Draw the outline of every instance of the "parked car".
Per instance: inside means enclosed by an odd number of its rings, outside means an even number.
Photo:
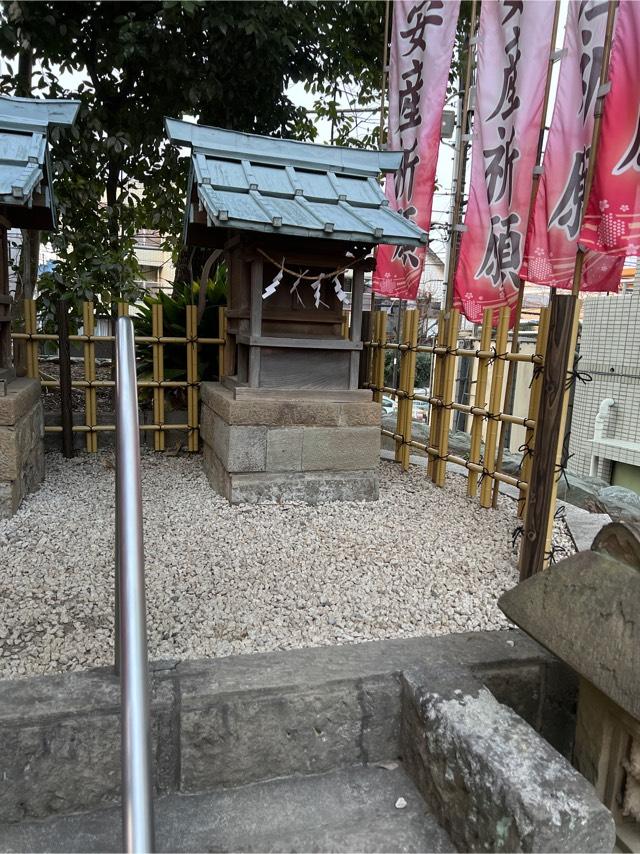
[[[389,414],[393,412],[397,409],[397,402],[392,398],[388,396],[382,396],[382,408],[383,414]]]
[[[422,422],[428,422],[430,405],[427,401],[419,400],[414,399],[412,409],[412,420]],[[430,397],[430,388],[416,388],[413,393],[425,397]]]

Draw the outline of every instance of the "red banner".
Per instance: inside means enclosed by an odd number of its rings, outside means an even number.
[[[385,192],[391,207],[427,231],[430,227],[442,114],[459,10],[459,0],[430,0],[426,2],[411,0],[396,0],[393,4],[393,23],[389,77],[389,117],[388,150],[404,151],[403,162],[394,179],[387,176]],[[380,246],[377,253],[376,271],[373,276],[373,289],[377,294],[408,299],[416,299],[424,262],[426,247]]]
[[[607,255],[612,264],[616,255],[623,261],[625,255],[640,255],[640,3],[629,0],[621,0],[617,12],[609,73],[611,88],[606,96],[593,182],[580,239],[584,245]]]
[[[515,305],[517,300],[526,226],[531,198],[532,172],[535,165],[555,7],[553,0],[521,3],[514,0],[482,3],[478,41],[478,65],[469,200],[454,283],[454,302],[472,322],[481,321],[484,309]]]
[[[556,100],[543,163],[544,167],[529,225],[521,277],[532,283],[563,288],[571,288],[577,250],[586,174],[593,131],[595,106],[601,69],[608,3],[597,0],[569,4]],[[615,261],[591,252],[584,259],[582,290],[616,290],[620,280],[620,265]]]

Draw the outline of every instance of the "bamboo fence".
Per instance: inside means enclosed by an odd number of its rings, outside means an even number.
[[[405,311],[400,342],[387,341],[387,314],[383,311],[374,311],[371,322],[371,340],[364,342],[367,355],[366,385],[373,390],[374,399],[380,401],[385,394],[398,400],[395,430],[383,429],[381,434],[395,440],[396,458],[404,470],[408,469],[411,449],[420,450],[428,456],[428,475],[437,486],[444,487],[449,463],[467,469],[467,492],[470,498],[479,495],[480,506],[487,508],[492,507],[492,483],[510,484],[520,492],[519,511],[523,515],[528,489],[528,479],[536,436],[536,415],[541,393],[543,360],[548,332],[548,309],[542,309],[534,354],[508,351],[507,342],[511,310],[504,308],[500,310],[495,336],[492,326],[492,310],[484,311],[479,348],[475,350],[458,347],[460,316],[456,309],[440,313],[436,340],[433,345],[418,345],[418,309]],[[528,362],[534,367],[528,413],[525,417],[503,412],[506,388],[505,363]],[[518,425],[525,428],[526,434],[521,471],[518,477],[499,469],[498,424]],[[469,454],[463,458],[448,451],[451,415],[455,410],[471,416],[471,440]],[[454,388],[459,359],[470,358],[478,360],[473,404],[464,404],[454,400]],[[428,403],[431,408],[429,440],[426,444],[412,438],[412,420],[413,400]],[[431,392],[429,396],[414,391],[417,353],[432,354]],[[385,354],[388,350],[400,352],[400,368],[397,388],[384,385]],[[489,383],[489,366],[493,366]]]
[[[153,424],[140,424],[140,430],[154,433],[154,449],[160,451],[165,450],[165,431],[182,431],[187,433],[187,450],[197,453],[199,446],[199,402],[198,347],[202,345],[218,345],[219,374],[223,376],[226,333],[226,313],[223,307],[219,308],[219,338],[197,337],[197,305],[186,306],[185,337],[164,336],[162,305],[154,305],[152,311],[152,336],[135,336],[135,345],[148,345],[152,351],[152,379],[138,380],[138,390],[153,389]],[[97,390],[116,386],[113,379],[98,380],[96,374],[96,345],[115,341],[114,335],[95,335],[95,308],[93,302],[83,302],[83,334],[68,335],[68,342],[83,344],[84,379],[71,381],[70,388],[84,390],[84,424],[72,424],[72,432],[85,434],[86,451],[94,453],[98,451],[98,435],[103,432],[115,432],[115,424],[98,424]],[[27,376],[39,378],[38,358],[40,345],[46,342],[53,342],[60,346],[60,333],[41,333],[37,332],[35,300],[25,300],[25,332],[12,332],[12,339],[25,341],[27,354]],[[164,373],[164,345],[184,345],[187,380],[166,380]],[[186,423],[166,423],[165,390],[184,388],[187,394],[187,412]],[[45,379],[41,383],[44,388],[61,389],[61,381]],[[128,315],[131,307],[125,303],[118,303],[118,316]],[[63,426],[47,425],[44,432],[62,434]]]

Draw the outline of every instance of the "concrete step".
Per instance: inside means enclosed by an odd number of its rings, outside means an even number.
[[[448,852],[456,850],[401,765],[394,762],[395,767],[357,766],[312,776],[282,778],[240,787],[192,795],[173,794],[158,799],[155,804],[156,850],[160,852],[303,852]],[[121,850],[121,814],[119,808],[111,807],[90,812],[0,826],[0,850],[8,852],[112,852]],[[401,809],[394,805],[402,797],[408,805]]]

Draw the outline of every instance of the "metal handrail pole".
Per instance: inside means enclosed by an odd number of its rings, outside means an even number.
[[[147,651],[139,428],[134,334],[131,318],[122,317],[117,320],[116,339],[116,569],[119,581],[120,673],[122,713],[121,721],[122,800],[124,850],[130,854],[141,854],[154,850],[148,660]]]

